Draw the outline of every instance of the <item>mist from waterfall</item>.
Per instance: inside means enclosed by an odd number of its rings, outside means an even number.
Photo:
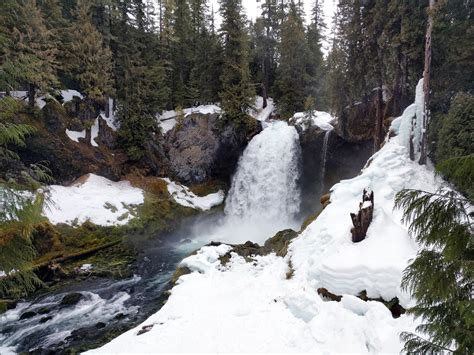
[[[236,172],[233,177],[231,186],[225,204],[225,216],[219,226],[211,231],[200,231],[207,240],[220,241],[232,243],[242,243],[249,240],[254,242],[261,243],[282,229],[299,227],[299,223],[296,219],[301,203],[301,195],[298,184],[301,164],[301,150],[298,133],[295,128],[282,121],[274,121],[267,124],[265,129],[251,140],[240,158]]]

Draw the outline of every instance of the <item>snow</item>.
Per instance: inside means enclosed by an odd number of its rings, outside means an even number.
[[[72,100],[74,96],[77,96],[82,99],[83,97],[78,91],[74,90],[68,90],[60,90],[61,95],[63,98],[63,102],[65,103]],[[10,94],[11,96],[20,100],[26,100],[27,98],[27,91],[11,91]],[[50,97],[49,93],[48,95],[41,96],[37,96],[35,102],[37,106],[41,109],[46,105],[46,98]]]
[[[172,181],[168,178],[162,179],[168,183],[167,187],[168,191],[171,196],[177,203],[186,207],[189,207],[201,210],[208,210],[215,206],[220,205],[224,201],[225,193],[221,190],[215,193],[212,193],[205,196],[198,196],[191,191],[188,187]]]
[[[74,96],[76,96],[81,99],[83,99],[83,98],[82,94],[75,90],[72,90],[68,89],[70,90],[61,90],[61,94],[64,102],[72,101]]]
[[[91,138],[90,142],[92,146],[97,147],[99,146],[95,140],[98,136],[99,132],[99,123],[98,118],[96,118],[91,128]]]
[[[311,113],[301,112],[295,113],[291,119],[290,117],[290,122],[297,126],[301,127],[303,131],[311,127],[316,126],[323,130],[327,131],[333,129],[333,123],[336,119],[328,113],[323,111],[312,111]]]
[[[178,114],[176,110],[163,111],[162,114],[157,116],[158,122],[162,130],[163,134],[171,130],[176,124],[176,118]],[[202,105],[195,107],[188,108],[182,109],[185,117],[191,114],[197,113],[204,114],[213,114],[215,113],[220,114],[222,111],[220,107],[211,103],[210,105]]]
[[[263,106],[263,97],[259,96],[257,96],[255,100],[254,107],[254,109],[250,110],[249,114],[257,120],[263,122],[268,120],[273,112],[275,108],[274,102],[272,98],[268,98],[267,101],[267,105],[264,109]]]
[[[395,319],[382,303],[374,301],[365,302],[354,296],[365,290],[369,298],[383,297],[386,301],[398,296],[402,306],[408,307],[414,302],[400,287],[403,270],[418,251],[418,245],[409,237],[407,227],[401,221],[401,211],[393,209],[395,194],[403,188],[410,188],[436,191],[443,183],[430,168],[411,161],[401,136],[395,136],[386,142],[357,177],[337,183],[331,190],[331,202],[311,224],[290,244],[288,253],[284,258],[271,254],[264,256],[254,256],[250,263],[232,251],[228,245],[207,246],[185,259],[181,265],[189,267],[192,272],[180,277],[165,305],[156,313],[140,325],[90,353],[112,353],[126,351],[143,352],[230,352],[399,353],[403,346],[399,338],[400,331],[413,332],[418,323],[408,314]],[[374,218],[368,230],[366,239],[358,243],[352,243],[350,230],[352,225],[349,213],[360,204],[364,187],[374,192]],[[341,302],[327,301],[316,293],[319,287],[326,287],[331,292],[342,296]],[[230,251],[231,257],[225,266],[219,262],[219,256]],[[141,335],[136,334],[145,325],[152,326],[151,330]],[[291,270],[293,275],[288,279],[287,273]]]
[[[420,79],[416,87],[416,93],[415,102],[406,108],[402,114],[401,118],[397,119],[392,122],[392,127],[395,132],[400,134],[400,138],[403,145],[409,150],[411,135],[413,135],[413,146],[415,154],[415,160],[419,155],[423,122],[424,95],[423,92],[423,79]]]
[[[78,138],[85,138],[86,134],[86,130],[85,129],[81,131],[75,131],[66,129],[65,133],[69,138],[70,139],[76,142],[79,142]]]
[[[88,271],[92,269],[92,264],[84,264],[79,268],[83,271]]]
[[[51,203],[43,209],[43,213],[53,224],[64,223],[72,225],[76,223],[80,224],[88,220],[95,224],[107,226],[112,225],[122,225],[127,223],[133,218],[132,207],[144,203],[144,198],[143,191],[138,188],[132,187],[128,181],[124,181],[114,182],[100,176],[92,174],[88,174],[81,178],[75,183],[70,186],[65,186],[53,185],[49,187],[49,195]]]

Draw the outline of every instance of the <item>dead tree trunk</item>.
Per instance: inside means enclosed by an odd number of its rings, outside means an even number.
[[[373,217],[374,199],[374,193],[371,191],[369,194],[364,188],[362,199],[362,201],[359,205],[359,210],[357,214],[353,213],[350,214],[354,226],[351,230],[352,238],[353,243],[359,242],[365,239],[367,231],[371,222]]]
[[[424,102],[423,113],[422,128],[421,135],[419,164],[426,164],[427,156],[427,130],[428,124],[430,120],[430,112],[429,108],[430,100],[430,80],[431,58],[432,54],[431,45],[431,37],[433,25],[433,14],[436,1],[434,0],[430,0],[429,4],[428,15],[428,21],[426,33],[425,46],[425,54],[424,63],[423,82]]]

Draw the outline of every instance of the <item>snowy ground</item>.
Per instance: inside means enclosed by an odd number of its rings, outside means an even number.
[[[122,225],[128,223],[134,216],[134,208],[144,202],[144,195],[143,190],[131,186],[128,181],[114,182],[97,175],[89,174],[82,177],[70,186],[53,185],[48,187],[50,202],[44,209],[43,213],[53,224],[64,223],[72,225],[81,224],[87,220],[98,225]],[[197,196],[185,186],[165,178],[170,196],[180,205],[201,210],[208,210],[222,203],[226,195],[221,191],[204,196]]]
[[[49,187],[50,197],[51,202],[43,211],[44,215],[53,223],[81,224],[87,220],[99,225],[119,225],[126,224],[134,215],[129,211],[135,206],[143,203],[144,199],[143,191],[138,188],[132,187],[128,181],[113,182],[103,177],[92,174],[89,174],[81,178],[77,182],[70,186],[65,186],[53,185]]]
[[[443,181],[437,180],[432,170],[409,160],[407,149],[398,135],[386,143],[382,149],[372,157],[369,165],[356,178],[342,181],[331,189],[331,203],[293,242],[285,259],[272,254],[255,258],[251,264],[235,253],[226,267],[221,264],[218,258],[229,250],[230,246],[205,247],[181,263],[194,271],[180,278],[163,308],[140,325],[90,353],[116,353],[124,351],[145,352],[306,352],[397,353],[403,348],[398,336],[401,331],[413,331],[417,323],[409,316],[403,315],[397,319],[392,318],[390,311],[381,303],[373,301],[365,302],[355,297],[360,291],[366,290],[369,297],[382,297],[387,300],[397,296],[403,306],[408,306],[412,300],[399,288],[402,272],[419,247],[409,237],[406,227],[400,222],[401,212],[393,210],[394,196],[402,188],[417,188],[434,192]],[[364,187],[374,191],[374,217],[365,240],[356,244],[351,242],[351,221],[349,213],[358,209]],[[325,287],[334,293],[344,295],[341,302],[324,301],[317,293],[318,287]],[[147,332],[138,336],[138,331],[145,325],[154,326]],[[286,276],[291,264],[293,275],[289,280]]]
[[[299,112],[295,114],[290,120],[290,122],[296,125],[301,127],[303,131],[309,128],[309,127],[316,126],[326,131],[331,129],[332,131],[335,118],[326,112],[320,111],[313,111],[309,114],[305,112]]]

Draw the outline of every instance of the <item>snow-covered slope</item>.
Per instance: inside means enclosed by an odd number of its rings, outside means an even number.
[[[53,224],[62,223],[72,224],[76,223],[80,224],[88,220],[99,225],[118,225],[125,224],[133,217],[129,210],[135,205],[142,204],[144,200],[143,191],[138,188],[132,187],[128,181],[113,182],[103,177],[93,174],[89,174],[81,178],[77,182],[70,186],[65,186],[53,185],[48,188],[49,192],[50,202],[44,209],[43,213]]]
[[[134,216],[134,206],[144,203],[144,194],[142,189],[131,186],[128,181],[113,182],[103,177],[93,174],[87,174],[70,186],[54,185],[47,187],[50,202],[45,207],[43,213],[53,224],[64,223],[72,225],[76,224],[80,225],[87,220],[98,225],[122,225],[128,223]],[[171,198],[180,205],[200,210],[207,210],[222,203],[225,196],[223,190],[204,196],[197,196],[187,187],[164,177]]]
[[[430,191],[436,190],[441,183],[430,169],[409,160],[407,149],[398,135],[385,143],[382,149],[374,155],[359,176],[336,184],[331,191],[331,202],[313,222],[293,241],[285,258],[274,255],[257,256],[251,264],[233,252],[230,262],[223,266],[218,257],[228,252],[230,246],[205,247],[181,263],[194,271],[180,278],[169,299],[162,309],[139,326],[125,333],[93,353],[111,353],[124,351],[145,352],[236,352],[241,351],[264,352],[305,352],[398,353],[402,347],[399,338],[400,331],[413,331],[416,325],[411,316],[403,315],[396,320],[382,303],[374,301],[365,302],[354,296],[365,289],[369,297],[382,297],[387,300],[397,296],[404,307],[412,301],[399,287],[403,270],[417,251],[417,246],[408,236],[407,227],[400,222],[401,212],[393,210],[394,196],[402,188],[418,188]],[[374,191],[374,217],[365,240],[356,244],[351,242],[351,221],[349,213],[358,209],[364,187]],[[321,286],[334,293],[343,295],[341,302],[324,301],[316,292]],[[149,331],[138,335],[145,325]],[[287,276],[291,269],[292,277]]]

